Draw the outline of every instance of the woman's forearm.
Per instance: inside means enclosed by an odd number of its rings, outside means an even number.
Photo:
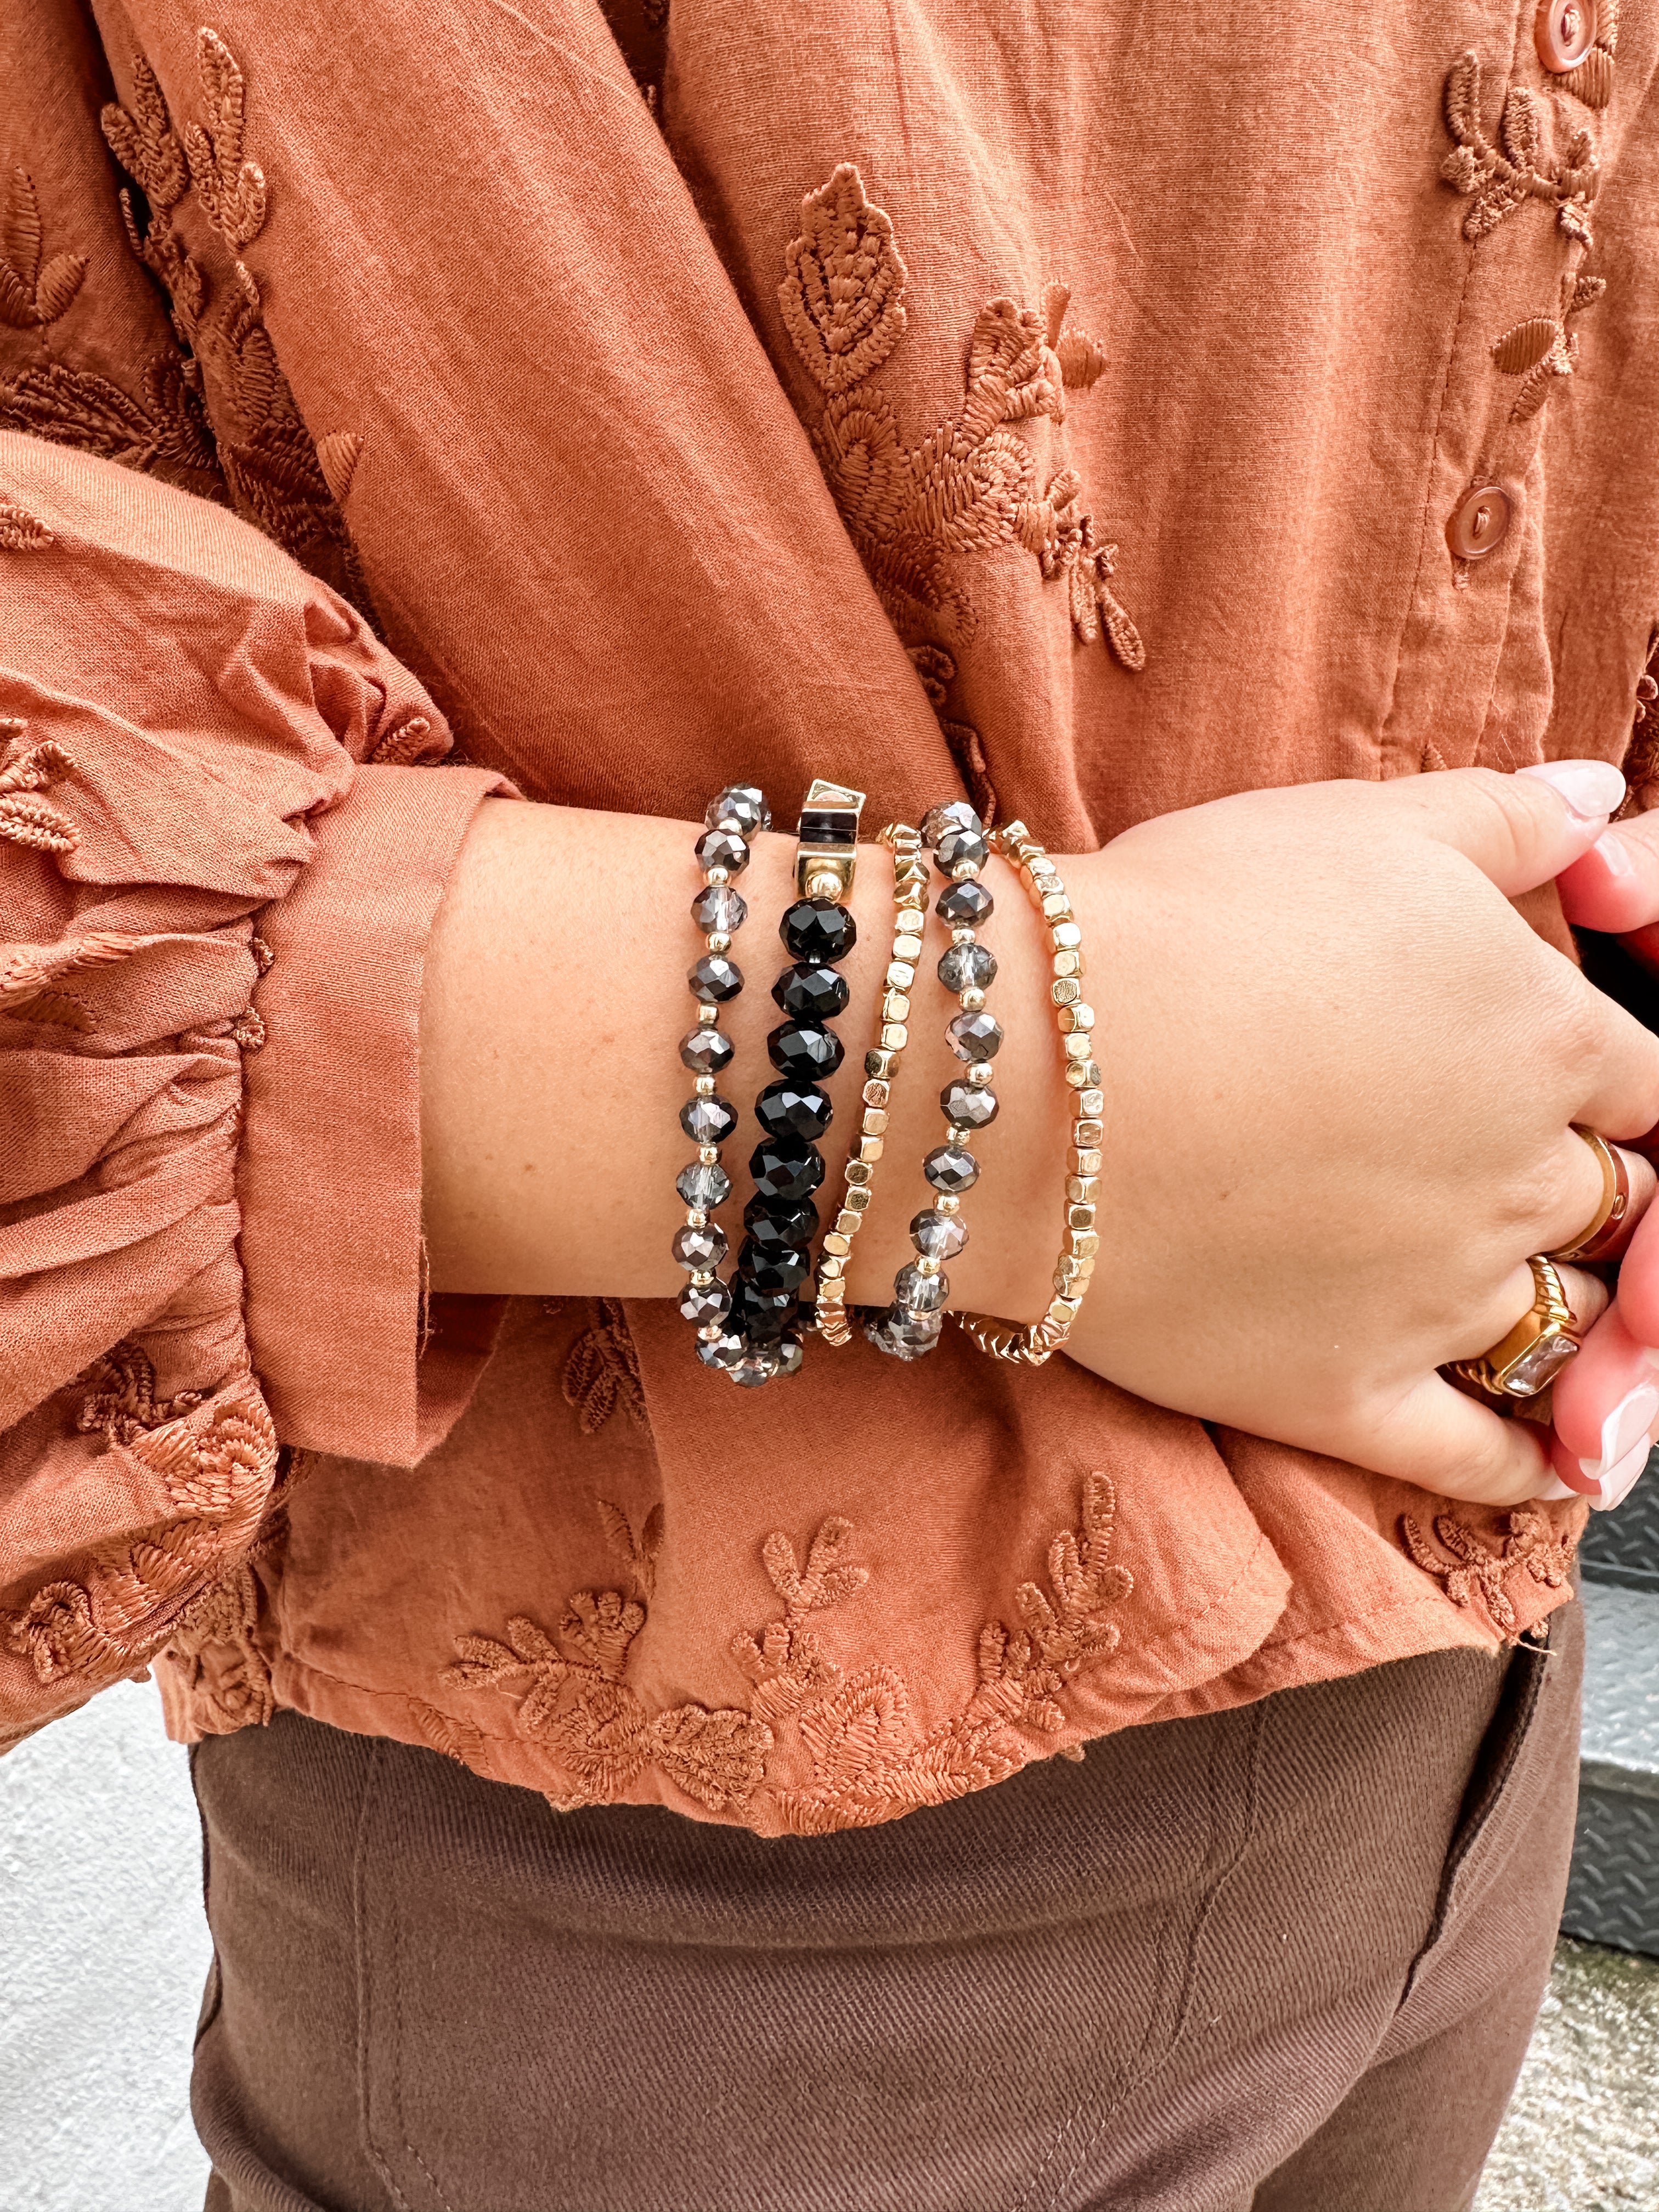
[[[673,1180],[695,1152],[678,1122],[693,1081],[677,1049],[696,1018],[685,974],[702,948],[688,909],[700,880],[692,855],[693,824],[500,801],[482,808],[441,911],[428,953],[422,1022],[426,1231],[433,1287],[454,1291],[671,1297],[685,1280],[668,1247],[683,1214]],[[1060,1240],[1068,1103],[1049,1002],[1048,940],[1012,869],[994,860],[985,877],[998,905],[982,935],[1000,962],[988,1000],[1006,1036],[994,1067],[1000,1116],[975,1142],[985,1173],[963,1204],[971,1242],[950,1267],[952,1304],[1020,1318],[1043,1311]],[[896,1270],[914,1256],[907,1227],[931,1197],[920,1164],[944,1133],[939,1089],[960,1067],[943,1038],[956,1003],[933,974],[949,936],[934,920],[912,996],[911,1038],[895,1082],[875,1196],[848,1267],[852,1302],[886,1304]],[[725,1153],[735,1188],[720,1216],[737,1244],[749,1152],[762,1137],[750,1109],[772,1071],[764,1040],[783,1018],[769,993],[787,960],[776,925],[792,894],[793,840],[776,834],[758,837],[739,885],[750,911],[732,948],[746,987],[720,1013],[738,1053],[719,1084],[743,1118]],[[860,938],[845,969],[853,996],[837,1024],[848,1057],[828,1086],[836,1117],[821,1146],[828,1168],[820,1209],[828,1219],[858,1117],[864,1051],[873,1041],[892,932],[892,861],[884,848],[863,848],[852,898]]]

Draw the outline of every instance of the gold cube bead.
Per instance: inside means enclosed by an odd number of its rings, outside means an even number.
[[[1066,1007],[1080,1000],[1082,983],[1074,976],[1067,976],[1051,984],[1051,1000],[1057,1007]]]
[[[1058,1024],[1064,1034],[1087,1033],[1093,1030],[1095,1018],[1092,1007],[1081,1002],[1061,1006]]]
[[[835,1254],[827,1254],[819,1262],[818,1268],[819,1279],[826,1283],[840,1281],[842,1272],[842,1259]]]
[[[1103,1115],[1104,1104],[1103,1091],[1098,1088],[1087,1088],[1080,1091],[1074,1103],[1080,1120],[1095,1120]]]
[[[844,1192],[842,1203],[844,1209],[861,1215],[870,1205],[872,1192],[861,1185],[851,1185],[849,1177],[849,1188]]]
[[[1066,1082],[1080,1093],[1085,1091],[1096,1079],[1096,1072],[1091,1060],[1071,1058],[1068,1054],[1067,1063],[1063,1071]],[[1073,1041],[1068,1039],[1064,1041],[1068,1044]]]
[[[1073,1230],[1067,1232],[1066,1243],[1069,1254],[1079,1259],[1093,1261],[1098,1255],[1100,1239],[1097,1231]]]
[[[902,990],[890,989],[884,994],[881,1008],[883,1024],[903,1024],[907,1022],[910,1008],[909,997]]]
[[[885,1133],[890,1116],[884,1109],[878,1108],[866,1108],[861,1114],[860,1127],[862,1133],[867,1136],[878,1137]]]
[[[1080,1119],[1073,1123],[1072,1136],[1073,1144],[1079,1147],[1098,1146],[1103,1139],[1103,1122],[1097,1119]]]
[[[862,1101],[867,1107],[884,1108],[890,1103],[890,1085],[888,1081],[878,1079],[866,1080],[861,1091]]]
[[[1079,978],[1085,972],[1084,957],[1080,951],[1055,951],[1052,957],[1052,971],[1058,978]]]
[[[860,1134],[855,1141],[856,1158],[860,1162],[872,1164],[881,1160],[884,1149],[884,1139],[878,1134]]]
[[[904,908],[895,913],[894,922],[896,934],[921,938],[925,929],[925,915],[914,908]]]
[[[857,1159],[850,1159],[846,1164],[844,1174],[847,1183],[854,1189],[866,1188],[872,1181],[872,1170],[868,1163]]]
[[[1074,1146],[1070,1149],[1068,1156],[1068,1166],[1072,1174],[1097,1177],[1101,1174],[1102,1153],[1098,1148]]]
[[[888,985],[897,990],[908,991],[915,981],[915,969],[911,963],[896,958],[890,962],[884,980]]]
[[[924,947],[920,935],[901,931],[893,939],[893,956],[896,960],[915,963],[920,961]]]
[[[834,1232],[849,1239],[855,1235],[862,1219],[862,1213],[844,1207],[835,1216]]]
[[[1097,1207],[1092,1202],[1068,1202],[1066,1210],[1066,1227],[1071,1231],[1092,1231],[1096,1226]]]
[[[902,1023],[884,1023],[880,1030],[880,1044],[884,1051],[896,1054],[902,1051],[908,1041],[908,1030]]]
[[[1069,900],[1063,890],[1044,893],[1042,898],[1042,910],[1045,918],[1054,922],[1066,922],[1072,920],[1073,911]]]
[[[1054,895],[1064,896],[1064,886],[1058,874],[1048,869],[1042,867],[1032,867],[1030,876],[1030,885],[1033,894],[1041,898]]]
[[[1066,1178],[1066,1195],[1068,1202],[1074,1204],[1094,1204],[1097,1199],[1100,1178],[1095,1176],[1071,1175]]]
[[[1074,1321],[1081,1304],[1081,1300],[1058,1295],[1049,1304],[1046,1317],[1068,1328]]]
[[[1086,1032],[1066,1035],[1063,1049],[1068,1060],[1080,1063],[1085,1063],[1093,1057],[1093,1048],[1091,1037]]]
[[[826,1233],[823,1240],[823,1249],[825,1254],[843,1257],[850,1249],[850,1237],[846,1234],[834,1230]]]
[[[1056,951],[1081,949],[1081,932],[1075,921],[1065,919],[1054,923],[1050,931],[1051,943]]]
[[[884,1080],[890,1078],[893,1073],[896,1055],[894,1051],[872,1048],[866,1055],[865,1065],[866,1076],[874,1080]]]

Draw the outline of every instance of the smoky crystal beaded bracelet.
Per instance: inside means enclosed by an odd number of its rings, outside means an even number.
[[[693,1095],[680,1111],[681,1127],[697,1146],[696,1157],[678,1176],[676,1188],[688,1211],[671,1249],[690,1278],[678,1301],[681,1314],[698,1328],[698,1356],[712,1365],[726,1364],[714,1355],[723,1337],[732,1293],[716,1272],[728,1249],[726,1232],[711,1217],[730,1194],[731,1178],[721,1163],[721,1146],[738,1125],[736,1109],[718,1092],[717,1077],[734,1056],[732,1042],[719,1026],[720,1008],[743,988],[743,973],[729,957],[732,938],[747,916],[747,902],[731,880],[749,865],[749,837],[771,823],[763,795],[754,786],[732,786],[722,790],[708,805],[705,830],[694,847],[704,884],[691,903],[692,919],[705,933],[706,951],[689,970],[688,981],[697,1006],[697,1025],[682,1039],[679,1055],[694,1077]]]
[[[1002,1042],[1002,1030],[986,1010],[986,993],[997,971],[994,957],[978,940],[978,927],[994,910],[993,896],[978,879],[989,852],[982,822],[971,805],[957,800],[931,810],[921,833],[949,880],[934,908],[951,929],[952,943],[938,963],[939,979],[957,995],[960,1011],[946,1026],[946,1041],[965,1067],[939,1093],[945,1121],[945,1141],[927,1155],[922,1171],[936,1194],[932,1205],[914,1217],[909,1231],[918,1255],[895,1276],[893,1304],[885,1316],[866,1328],[869,1340],[889,1356],[914,1360],[934,1350],[940,1338],[950,1287],[943,1264],[964,1249],[969,1236],[960,1216],[961,1194],[976,1183],[981,1168],[972,1149],[975,1135],[997,1117],[998,1100],[990,1087],[993,1060]]]

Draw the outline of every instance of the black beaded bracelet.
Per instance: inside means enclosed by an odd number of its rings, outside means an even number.
[[[761,1091],[754,1110],[764,1136],[750,1159],[757,1194],[744,1210],[747,1234],[739,1255],[726,1328],[746,1343],[746,1352],[729,1365],[734,1381],[752,1387],[799,1370],[812,1270],[811,1245],[820,1225],[814,1194],[824,1178],[824,1164],[817,1143],[832,1124],[833,1106],[823,1085],[841,1065],[845,1048],[830,1023],[848,1004],[848,987],[836,969],[856,943],[856,923],[843,902],[853,882],[863,793],[818,780],[810,788],[800,818],[796,866],[797,897],[783,915],[779,933],[793,963],[776,979],[772,996],[787,1018],[768,1037],[768,1054],[777,1074]]]
[[[698,1355],[708,1364],[730,1366],[731,1359],[720,1357],[732,1293],[715,1272],[728,1250],[726,1231],[710,1218],[730,1194],[731,1178],[720,1163],[720,1146],[738,1125],[737,1109],[717,1092],[716,1078],[734,1056],[732,1041],[718,1027],[720,1006],[740,993],[744,978],[728,956],[733,934],[747,917],[747,902],[730,881],[749,864],[748,836],[771,825],[763,794],[754,787],[734,785],[719,793],[706,809],[706,830],[693,848],[703,872],[703,887],[691,902],[691,917],[705,933],[706,952],[690,969],[687,981],[698,1006],[698,1025],[680,1042],[680,1058],[695,1076],[694,1094],[680,1112],[681,1127],[698,1147],[696,1158],[679,1173],[675,1188],[687,1208],[685,1221],[672,1240],[672,1254],[690,1276],[678,1300],[679,1311],[699,1329]]]

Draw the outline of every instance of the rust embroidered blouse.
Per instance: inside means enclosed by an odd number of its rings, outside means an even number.
[[[422,944],[472,810],[507,777],[532,799],[689,817],[724,777],[796,787],[830,759],[889,813],[955,787],[1075,850],[1143,817],[1249,785],[1626,750],[1659,607],[1658,0],[1595,0],[1595,46],[1565,74],[1540,58],[1530,0],[1280,5],[1265,40],[1214,15],[1104,0],[519,0],[216,2],[210,29],[178,0],[30,0],[0,27],[0,1744],[155,1662],[177,1734],[231,1730],[291,1705],[343,1728],[424,1742],[564,1803],[644,1799],[773,1833],[881,1821],[1127,1724],[1206,1711],[1413,1652],[1512,1636],[1564,1600],[1577,1507],[1486,1514],[1142,1405],[1061,1360],[1036,1374],[998,1369],[959,1340],[900,1371],[861,1346],[778,1393],[708,1396],[670,1308],[421,1298],[416,1047]]]

